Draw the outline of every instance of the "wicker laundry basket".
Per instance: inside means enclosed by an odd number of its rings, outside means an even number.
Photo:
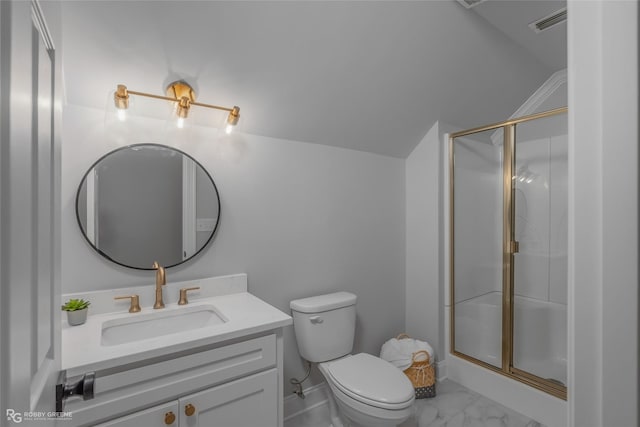
[[[411,366],[403,371],[411,382],[415,390],[415,395],[416,399],[436,397],[435,374],[434,364],[427,350],[421,350],[413,353]],[[405,334],[401,334],[396,339],[411,338]]]

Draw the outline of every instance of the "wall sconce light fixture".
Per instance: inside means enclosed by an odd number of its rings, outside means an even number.
[[[166,92],[167,96],[161,96],[130,90],[129,91],[125,85],[119,84],[114,95],[114,101],[118,114],[118,118],[123,122],[126,118],[126,111],[129,107],[129,96],[134,95],[152,98],[169,101],[175,103],[175,111],[177,118],[177,126],[180,128],[184,127],[185,120],[188,117],[191,106],[197,106],[220,110],[229,112],[226,122],[226,126],[225,130],[228,135],[238,123],[240,116],[240,109],[237,105],[231,108],[197,102],[195,92],[191,86],[185,82],[181,81],[177,81],[172,83],[167,87]]]

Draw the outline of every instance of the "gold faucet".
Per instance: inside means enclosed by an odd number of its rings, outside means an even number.
[[[160,266],[157,261],[154,261],[153,268],[156,269],[156,284],[155,293],[156,291],[155,299],[155,303],[153,307],[155,309],[165,308],[163,301],[162,286],[166,285],[166,278],[165,271],[164,267]]]

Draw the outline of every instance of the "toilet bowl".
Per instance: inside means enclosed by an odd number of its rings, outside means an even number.
[[[346,292],[328,294],[291,301],[290,305],[293,317],[295,334],[301,356],[311,362],[316,362],[331,391],[329,399],[333,427],[344,427],[343,419],[351,427],[396,427],[412,415],[415,396],[413,386],[403,372],[389,363],[375,356],[365,353],[351,354],[355,334],[356,302],[356,295]]]
[[[351,427],[394,427],[406,420],[411,415],[413,410],[412,405],[415,399],[413,387],[407,377],[395,367],[381,359],[366,353],[354,354],[332,361],[320,363],[318,367],[325,378],[332,392],[333,397],[343,416],[350,421]]]

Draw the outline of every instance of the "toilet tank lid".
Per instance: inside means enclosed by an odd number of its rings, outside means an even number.
[[[290,308],[294,311],[304,313],[315,313],[327,311],[349,306],[355,305],[357,298],[355,294],[347,292],[338,292],[334,293],[294,300],[290,302]]]

